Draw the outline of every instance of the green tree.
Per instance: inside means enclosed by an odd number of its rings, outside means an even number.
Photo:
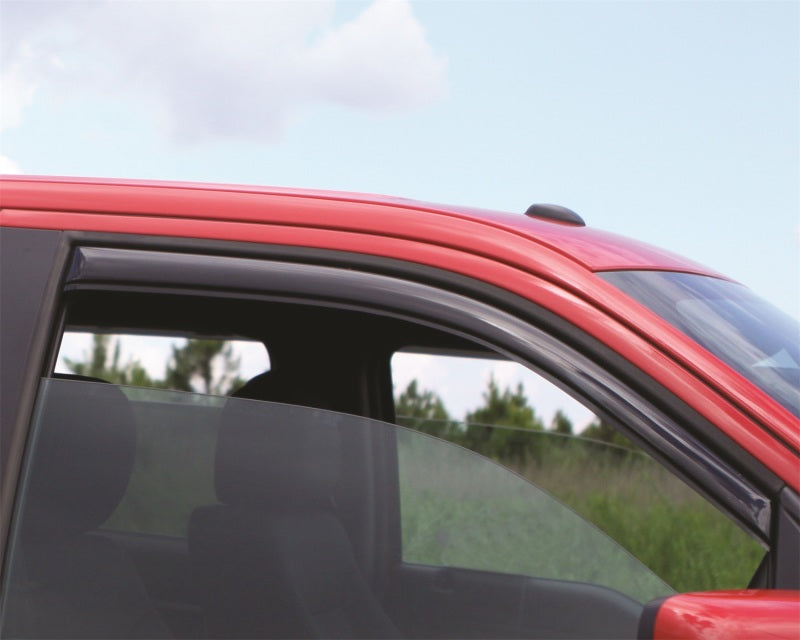
[[[137,359],[129,358],[125,363],[121,363],[121,348],[119,339],[114,340],[112,345],[112,337],[107,334],[94,334],[91,353],[86,355],[84,361],[65,359],[65,363],[71,372],[75,374],[101,379],[115,384],[141,386],[157,386]]]
[[[167,368],[164,384],[167,388],[186,391],[193,391],[206,394],[223,395],[230,393],[243,384],[243,380],[237,376],[240,366],[240,358],[234,357],[232,345],[224,340],[200,339],[189,339],[183,347],[173,346],[171,358]]]
[[[434,392],[426,389],[420,390],[418,381],[414,378],[406,388],[395,400],[395,406],[396,420],[398,424],[442,438],[451,438],[456,428],[440,397]]]
[[[581,438],[596,440],[616,446],[625,449],[638,451],[639,447],[633,443],[630,439],[623,435],[620,431],[601,419],[595,418],[581,434]]]
[[[478,452],[509,464],[523,465],[530,459],[539,457],[541,453],[541,438],[533,436],[531,432],[544,431],[544,426],[528,403],[523,386],[520,382],[514,391],[507,387],[501,392],[497,383],[492,375],[483,396],[485,405],[466,415],[467,430],[464,435],[462,444]]]
[[[559,408],[554,416],[550,426],[550,431],[564,435],[573,435],[574,432],[572,423],[568,416]]]
[[[245,382],[237,375],[240,367],[240,359],[234,356],[232,344],[223,340],[189,339],[184,346],[173,346],[171,356],[163,379],[153,379],[137,359],[129,358],[122,363],[120,340],[107,334],[94,334],[91,353],[84,353],[84,358],[80,360],[65,359],[66,366],[72,373],[101,379],[115,384],[173,389],[219,395],[227,395]]]

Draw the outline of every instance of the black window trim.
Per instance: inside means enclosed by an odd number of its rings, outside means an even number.
[[[686,424],[663,411],[663,388],[657,394],[642,393],[641,376],[632,371],[626,375],[619,357],[610,356],[607,348],[597,343],[588,355],[585,346],[593,341],[584,336],[577,348],[564,342],[562,337],[478,299],[412,280],[372,272],[322,265],[198,253],[84,246],[76,249],[65,284],[66,290],[105,289],[181,293],[187,295],[252,297],[364,310],[408,319],[477,341],[529,366],[578,398],[597,413],[621,426],[628,434],[768,545],[771,525],[771,496],[781,483],[766,471],[753,483],[681,425]],[[675,407],[674,397],[668,406]]]
[[[7,266],[9,260],[14,260],[14,269],[3,269],[3,298],[13,295],[14,305],[3,305],[3,333],[8,332],[8,323],[25,329],[16,333],[16,341],[9,346],[5,337],[3,346],[3,390],[2,435],[3,449],[0,455],[0,578],[4,573],[10,526],[15,505],[23,456],[26,448],[29,426],[43,364],[58,316],[59,296],[64,270],[70,256],[71,247],[66,235],[61,231],[10,227],[0,227],[2,242],[2,263]]]

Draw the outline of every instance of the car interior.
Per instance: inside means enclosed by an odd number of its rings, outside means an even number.
[[[505,474],[498,482],[511,493],[529,491],[526,482],[467,451],[396,426],[390,359],[398,350],[412,348],[442,352],[494,354],[478,342],[432,326],[382,312],[291,301],[106,290],[76,290],[67,294],[63,330],[253,340],[267,345],[271,368],[245,382],[228,397],[209,397],[166,389],[130,390],[105,380],[52,372],[58,348],[54,345],[50,369],[42,379],[32,454],[26,464],[24,497],[18,506],[3,625],[6,637],[245,638],[523,638],[635,638],[643,600],[603,582],[603,567],[582,580],[556,570],[540,574],[515,563],[461,566],[448,562],[445,526],[429,534],[443,560],[435,564],[405,559],[409,509],[401,494],[431,468],[460,470],[466,474]],[[488,495],[480,500],[454,496],[450,501],[479,504],[483,519],[489,518],[501,499]],[[535,498],[525,503],[534,540],[543,526]],[[418,491],[426,500],[449,481],[439,475]],[[586,537],[584,552],[598,556],[602,545]],[[417,457],[411,472],[400,451],[403,447]]]

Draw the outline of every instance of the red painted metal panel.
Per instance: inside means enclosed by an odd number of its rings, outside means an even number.
[[[738,399],[755,403],[764,419],[758,421],[781,436],[781,412],[789,414],[766,395],[759,402],[758,389],[655,315],[592,273],[543,248],[527,243],[529,255],[535,253],[540,273],[484,255],[438,244],[350,231],[270,224],[177,218],[4,210],[0,214],[0,223],[12,226],[100,231],[243,241],[342,250],[407,260],[445,269],[491,283],[532,300],[566,319],[609,346],[684,400],[796,489],[800,490],[797,456],[723,397]],[[783,415],[785,432],[797,442],[796,418]],[[547,278],[561,266],[571,272],[572,281],[567,288],[562,278]],[[707,384],[701,384],[697,378],[704,378]]]
[[[653,638],[660,640],[752,640],[756,638],[767,640],[798,640],[800,636],[800,591],[787,591],[752,590],[747,591],[714,592],[677,595],[663,602],[656,616]]]
[[[438,234],[426,237],[458,242],[465,249],[470,249],[470,239],[457,238],[458,226],[451,225],[454,218],[478,223],[485,233],[490,228],[501,229],[535,243],[544,245],[591,270],[640,269],[654,268],[712,274],[707,268],[664,250],[592,228],[530,218],[523,215],[456,206],[432,204],[385,196],[263,187],[78,179],[60,179],[17,177],[3,179],[0,207],[23,209],[45,209],[110,213],[130,213],[238,221],[268,222],[309,226],[330,226],[391,236],[424,233],[430,224]],[[480,233],[470,238],[475,242],[482,238]]]

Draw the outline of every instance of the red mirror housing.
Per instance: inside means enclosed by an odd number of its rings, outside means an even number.
[[[800,591],[776,590],[734,590],[726,591],[681,594],[652,601],[646,605],[640,621],[639,638],[666,640],[750,640],[754,638],[769,638],[773,640],[797,640],[800,636]]]

